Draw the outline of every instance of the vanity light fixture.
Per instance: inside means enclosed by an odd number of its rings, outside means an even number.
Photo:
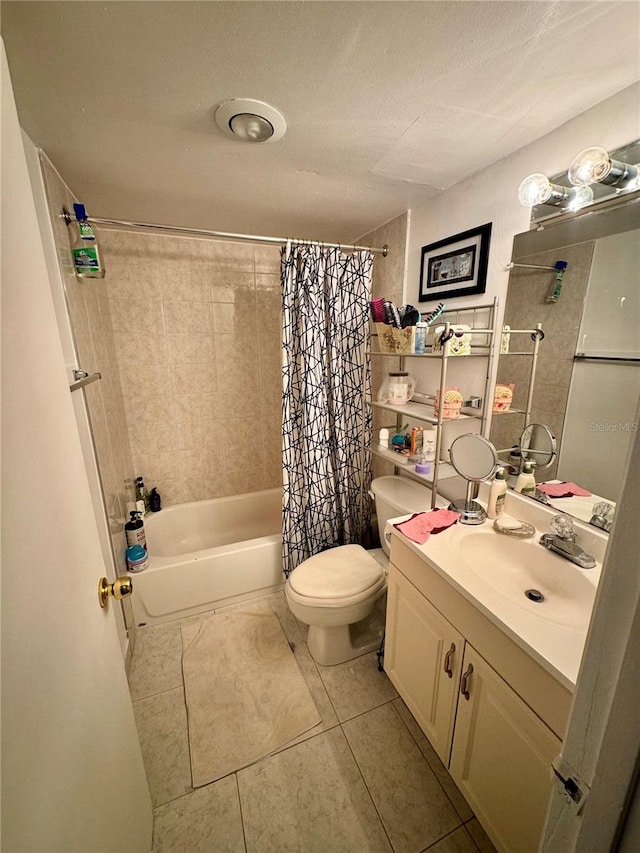
[[[214,116],[217,125],[225,135],[237,141],[257,143],[262,142],[275,142],[282,138],[286,130],[286,121],[280,112],[270,105],[260,101],[249,99],[230,99],[218,105]]]
[[[568,178],[571,184],[578,187],[596,183],[600,183],[621,189],[640,188],[640,169],[638,165],[631,165],[618,160],[612,159],[607,151],[600,147],[591,147],[582,151],[574,158],[568,171]],[[633,183],[638,186],[632,187]]]
[[[564,207],[570,210],[577,210],[593,202],[593,194],[589,186],[571,187],[567,188],[550,182],[547,176],[541,173],[535,173],[526,177],[521,183],[518,189],[518,199],[523,206],[530,207],[540,204],[546,204]]]

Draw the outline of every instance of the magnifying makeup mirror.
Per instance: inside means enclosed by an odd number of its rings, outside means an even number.
[[[483,507],[473,499],[475,485],[494,476],[499,464],[498,454],[493,444],[481,435],[473,433],[469,433],[456,438],[450,448],[450,462],[458,474],[467,480],[467,490],[465,499],[459,499],[450,504],[449,509],[461,513],[460,523],[467,524],[482,524],[486,518],[486,513]]]
[[[535,465],[535,470],[540,471],[549,468],[553,463],[557,454],[557,443],[555,437],[548,426],[544,424],[533,423],[526,426],[520,438],[519,444],[522,461],[533,461]]]

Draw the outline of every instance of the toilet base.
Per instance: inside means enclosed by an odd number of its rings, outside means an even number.
[[[384,634],[385,625],[386,593],[376,602],[370,615],[361,621],[350,625],[326,626],[310,625],[307,641],[309,651],[314,660],[322,666],[334,666],[378,649]]]

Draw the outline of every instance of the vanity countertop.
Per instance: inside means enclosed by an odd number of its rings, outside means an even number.
[[[406,516],[390,520],[389,528],[392,532],[392,563],[393,559],[393,538],[398,537],[546,670],[572,692],[575,687],[601,570],[607,538],[597,530],[578,529],[578,543],[598,560],[595,568],[586,570],[551,552],[539,543],[540,536],[549,530],[549,520],[557,513],[512,494],[507,499],[506,509],[509,514],[536,527],[536,534],[528,539],[520,539],[495,532],[492,520],[479,525],[457,524],[429,538],[424,545],[418,545],[391,526],[410,517]],[[545,601],[540,603],[529,600],[525,595],[526,589],[538,589],[545,595]],[[428,597],[427,589],[421,591]]]

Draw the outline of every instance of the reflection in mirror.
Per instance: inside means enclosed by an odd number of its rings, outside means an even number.
[[[527,421],[547,424],[558,440],[558,455],[547,469],[536,474],[537,483],[564,483],[581,490],[565,497],[548,496],[553,506],[588,522],[597,515],[593,505],[604,502],[614,505],[619,500],[630,441],[639,426],[635,421],[640,381],[640,192],[619,201],[553,221],[541,230],[528,231],[515,237],[504,322],[513,329],[531,329],[540,323],[546,337],[538,344],[537,359],[532,358],[535,343],[525,334],[499,358],[497,384],[513,387],[512,406],[504,412],[494,410],[490,437],[496,448],[516,447]],[[559,259],[567,262],[556,301],[547,301],[557,283],[554,268]],[[610,519],[596,525],[606,529]]]

